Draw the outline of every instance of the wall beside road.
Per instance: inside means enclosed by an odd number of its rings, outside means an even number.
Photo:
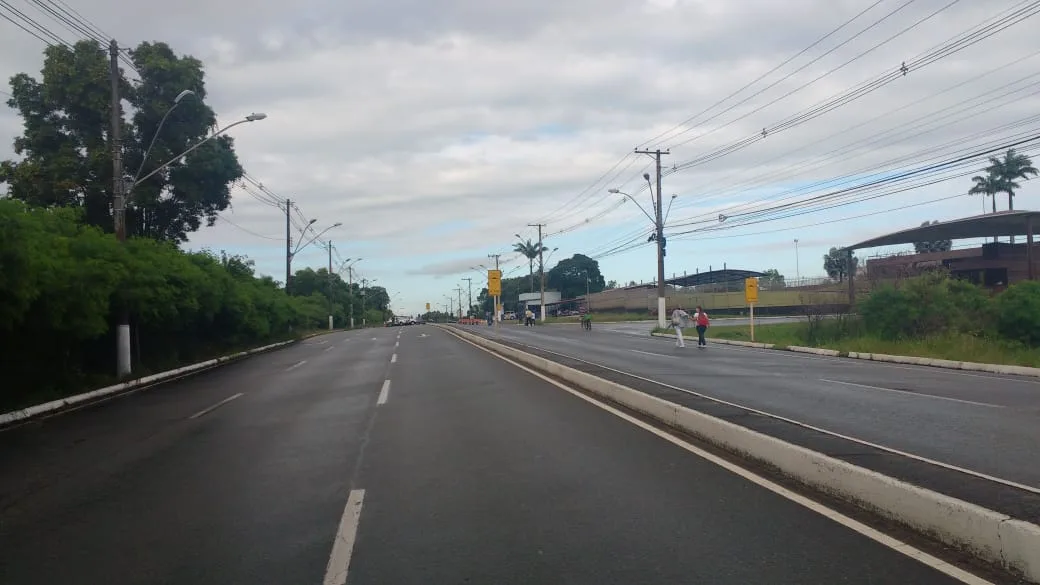
[[[848,307],[848,294],[845,283],[836,283],[831,285],[803,288],[782,288],[774,290],[761,289],[756,309],[763,314],[774,312],[788,312],[808,306],[815,306],[833,313]],[[621,289],[612,289],[590,295],[591,306],[595,312],[615,311],[620,312],[656,312],[657,288],[632,287]],[[681,304],[685,307],[701,306],[708,312],[722,313],[747,310],[743,292],[717,292],[670,288],[666,291],[668,308],[671,309]],[[856,291],[860,294],[866,291]]]

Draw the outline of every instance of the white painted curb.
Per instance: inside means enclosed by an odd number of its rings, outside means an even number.
[[[155,374],[91,391],[5,413],[0,414],[0,426],[67,408],[74,405],[110,395],[128,391],[136,388],[182,376],[186,374],[216,366],[239,358],[285,346],[296,342],[296,340],[289,340],[213,359],[168,371]],[[314,336],[309,334],[304,339]]]
[[[450,329],[456,334],[481,346],[575,385],[592,393],[647,415],[665,424],[697,436],[724,449],[767,464],[803,483],[851,502],[974,555],[984,560],[1017,572],[1034,582],[1040,582],[1040,527],[976,505],[907,483],[658,398],[616,383],[457,329]]]

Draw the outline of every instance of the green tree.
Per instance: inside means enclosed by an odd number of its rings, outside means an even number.
[[[824,269],[830,278],[835,278],[842,282],[847,275],[854,274],[858,266],[859,259],[854,254],[852,257],[851,267],[850,268],[846,250],[833,247],[823,256],[824,264]]]
[[[614,289],[618,288],[618,281],[614,280],[611,280],[606,283],[605,289],[608,290]]]
[[[1022,186],[1016,181],[1028,179],[1030,175],[1035,176],[1040,173],[1032,164],[1031,159],[1027,155],[1016,153],[1014,149],[1008,149],[1003,158],[989,157],[990,164],[986,170],[990,175],[998,179],[999,191],[1008,194],[1009,210],[1014,210],[1013,199],[1015,195],[1014,191]]]
[[[6,103],[17,110],[23,121],[23,134],[14,141],[14,150],[22,160],[0,162],[0,182],[8,184],[10,196],[35,206],[83,208],[82,221],[111,232],[113,225],[110,209],[113,185],[110,139],[110,88],[108,52],[95,41],[81,41],[72,46],[54,45],[47,48],[39,81],[24,72],[10,78],[11,98]],[[179,57],[164,43],[143,43],[129,52],[142,81],[131,85],[121,73],[119,84],[124,99],[134,111],[133,118],[122,123],[124,172],[123,181],[130,182],[140,167],[142,177],[207,137],[216,123],[214,112],[203,102],[206,95],[201,62],[191,57]],[[211,226],[230,202],[230,185],[243,175],[229,136],[212,139],[184,158],[145,180],[128,194],[126,210],[127,235],[182,242],[205,221]],[[175,99],[185,90],[193,91],[172,110]],[[170,112],[160,131],[158,124]]]
[[[916,253],[944,252],[952,249],[952,240],[945,240],[914,242],[914,248]],[[921,227],[926,227],[930,225],[935,225],[939,223],[938,221],[934,221],[930,222],[926,221],[921,224]]]
[[[547,273],[547,281],[548,285],[559,291],[564,299],[573,298],[586,295],[586,278],[588,278],[588,292],[601,292],[606,286],[597,261],[581,254],[576,254],[570,258],[562,260]]]
[[[971,178],[974,184],[968,192],[969,195],[980,195],[991,198],[992,207],[993,213],[996,213],[995,195],[1001,190],[1000,178],[991,171],[984,176],[975,176]]]
[[[763,288],[772,289],[785,288],[785,278],[776,268],[771,268],[763,271],[764,276],[760,277],[760,284]]]
[[[529,263],[529,267],[530,285],[529,292],[533,292],[535,288],[533,266],[533,262],[539,258],[540,253],[544,252],[544,246],[529,239],[525,242],[519,242],[515,244],[513,250],[528,259]]]

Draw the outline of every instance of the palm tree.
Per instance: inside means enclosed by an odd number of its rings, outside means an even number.
[[[968,191],[968,195],[980,195],[992,197],[992,205],[993,213],[996,213],[995,195],[1001,191],[1001,179],[990,170],[986,176],[978,176],[972,177],[972,181],[976,184]]]
[[[526,242],[517,242],[512,250],[524,256],[529,260],[530,286],[530,291],[534,292],[533,261],[538,258],[543,249],[541,244],[528,239]]]
[[[1033,166],[1029,156],[1016,153],[1014,149],[1009,149],[1002,160],[995,157],[989,157],[990,165],[986,170],[992,175],[999,179],[999,187],[998,192],[1008,193],[1009,211],[1014,209],[1013,203],[1014,191],[1022,186],[1015,181],[1021,179],[1028,180],[1030,175],[1035,176],[1040,173],[1037,168]]]

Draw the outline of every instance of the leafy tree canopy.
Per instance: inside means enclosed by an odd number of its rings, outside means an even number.
[[[113,182],[110,142],[110,84],[108,52],[95,41],[80,41],[70,48],[63,45],[48,46],[39,80],[23,73],[11,77],[9,106],[17,110],[23,121],[23,134],[14,140],[14,150],[21,160],[0,162],[0,182],[7,183],[10,196],[35,206],[81,208],[84,223],[112,231],[111,209]],[[132,84],[122,73],[119,82],[124,101],[134,114],[122,124],[124,181],[131,181],[140,167],[142,177],[206,138],[216,125],[215,113],[203,102],[206,95],[202,63],[191,57],[179,57],[164,43],[143,43],[129,53],[142,81]],[[210,226],[230,202],[230,185],[243,175],[230,137],[219,136],[135,187],[127,198],[127,235],[182,242],[205,221]],[[195,93],[186,97],[171,111],[175,100],[185,89]],[[155,141],[147,160],[143,157],[154,137]],[[160,131],[159,124],[168,111],[169,115]]]
[[[847,276],[858,268],[859,259],[854,254],[852,257],[851,270],[847,256],[847,252],[843,249],[832,247],[827,254],[823,256],[824,264],[824,269],[830,278],[835,278],[841,281]]]

